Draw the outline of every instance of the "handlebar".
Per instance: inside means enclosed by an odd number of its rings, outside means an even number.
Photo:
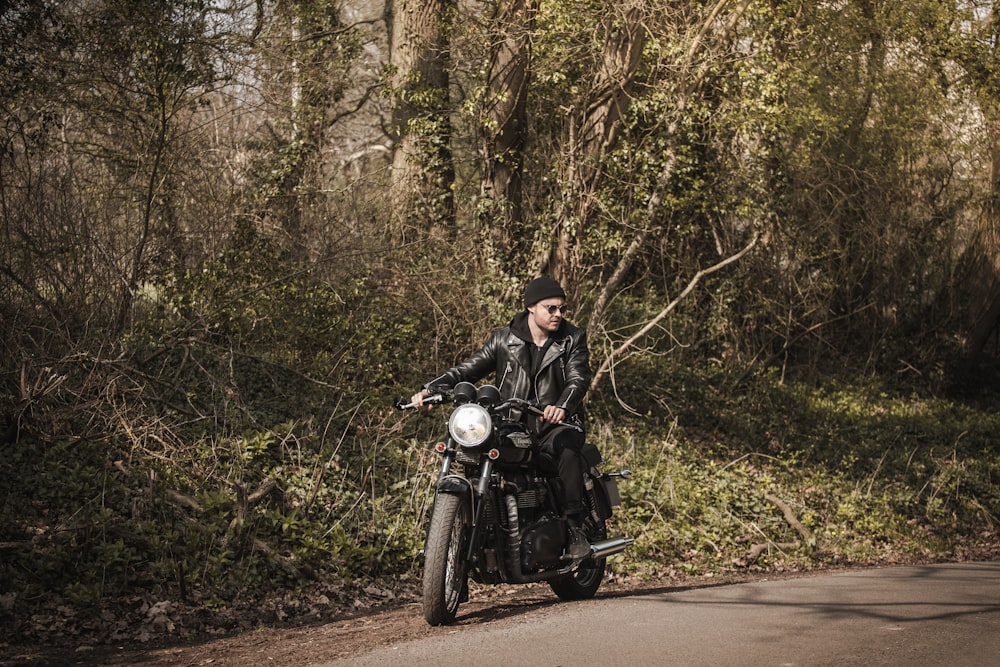
[[[526,400],[517,398],[510,398],[502,406],[517,406],[537,416],[541,416],[545,413],[542,408]],[[584,430],[579,424],[571,422],[563,421],[555,422],[556,425],[569,427],[583,434]]]
[[[405,397],[397,397],[393,404],[396,409],[403,410],[416,409],[418,405],[414,402],[407,403]],[[424,405],[431,404],[431,405],[444,403],[446,397],[441,393],[436,393],[428,396],[424,398],[423,403]]]
[[[516,398],[510,398],[494,407],[494,411],[501,411],[511,407],[518,407],[537,416],[541,416],[545,413],[542,408],[524,399]],[[424,398],[423,405],[434,405],[444,403],[450,393],[443,389]],[[417,409],[417,404],[413,402],[406,402],[406,398],[398,397],[394,402],[394,408],[401,410]],[[556,425],[569,427],[583,434],[584,430],[579,424],[560,420]]]

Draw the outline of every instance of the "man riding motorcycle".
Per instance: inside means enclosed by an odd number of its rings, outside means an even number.
[[[536,437],[541,452],[552,457],[556,463],[563,489],[564,511],[569,533],[564,559],[577,560],[589,556],[590,546],[581,527],[584,462],[580,453],[586,438],[582,431],[558,422],[570,422],[583,427],[583,400],[591,380],[586,333],[565,320],[566,296],[561,284],[549,277],[540,277],[528,283],[524,296],[525,310],[515,316],[509,325],[495,330],[483,346],[462,363],[427,383],[411,399],[419,408],[435,388],[450,388],[463,381],[475,382],[494,372],[501,399],[520,398],[543,407],[542,417],[512,411],[511,418],[523,420]]]

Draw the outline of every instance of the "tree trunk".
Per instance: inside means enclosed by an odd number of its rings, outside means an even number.
[[[976,263],[970,308],[970,327],[965,343],[964,375],[973,370],[977,366],[987,343],[1000,326],[1000,111],[993,111],[989,128],[989,153],[991,157],[991,173],[989,199],[975,241]]]
[[[656,179],[657,186],[646,206],[646,227],[638,230],[610,276],[604,283],[597,297],[589,319],[589,325],[598,329],[602,328],[608,305],[649,238],[656,212],[662,203],[663,194],[673,175],[677,157],[673,146],[669,145],[665,150],[663,166]],[[677,130],[677,122],[687,107],[689,96],[700,84],[707,71],[704,65],[695,67],[695,56],[702,48],[711,31],[727,5],[727,0],[718,0],[708,15],[693,33],[685,54],[676,69],[679,73],[679,86],[676,99],[676,117],[668,123],[666,136],[673,138]],[[749,5],[749,0],[743,0],[732,11],[724,26],[716,31],[716,39],[724,39],[734,31],[737,23]],[[560,238],[559,248],[550,255],[550,263],[558,260],[557,255],[569,256],[570,244],[569,238]],[[638,43],[636,57],[641,55],[642,45]],[[558,229],[563,230],[564,226],[561,221]],[[634,68],[639,67],[636,61]],[[582,217],[579,224],[583,224]]]
[[[454,221],[454,199],[453,195],[454,169],[450,145],[451,129],[449,114],[449,38],[446,18],[454,8],[454,0],[396,0],[391,3],[390,60],[392,67],[392,131],[395,137],[390,196],[395,220],[424,231],[432,229],[452,229]]]
[[[601,181],[602,162],[615,143],[623,118],[629,107],[633,82],[647,37],[639,9],[634,7],[627,10],[620,23],[608,19],[605,24],[606,40],[601,65],[590,100],[583,108],[572,113],[568,125],[561,178],[563,192],[555,223],[554,235],[547,262],[543,269],[565,284],[575,284],[579,279],[579,257],[576,249],[584,235],[586,222],[595,203],[595,197]]]
[[[531,37],[538,9],[537,0],[500,0],[492,32],[491,57],[481,121],[483,164],[484,168],[480,195],[490,204],[480,217],[481,230],[491,249],[490,254],[504,267],[524,258],[531,243],[524,228],[522,193],[523,152],[527,128],[526,105],[531,54]]]
[[[965,342],[962,375],[968,376],[978,365],[987,343],[1000,326],[1000,102],[996,99],[1000,87],[1000,73],[995,69],[997,40],[1000,35],[1000,14],[995,11],[977,17],[981,20],[977,43],[987,46],[973,59],[959,59],[970,74],[977,91],[981,109],[986,122],[986,133],[991,164],[990,180],[986,206],[971,249],[974,263],[969,308],[969,327]]]

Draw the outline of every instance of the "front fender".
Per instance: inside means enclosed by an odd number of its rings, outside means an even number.
[[[454,495],[468,495],[471,499],[473,491],[472,484],[467,478],[458,475],[448,475],[443,477],[438,481],[436,489],[437,493],[442,493]]]

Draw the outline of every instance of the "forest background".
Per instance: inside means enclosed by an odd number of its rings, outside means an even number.
[[[111,642],[136,631],[181,634],[196,627],[175,614],[276,618],[392,597],[419,577],[419,549],[437,467],[430,445],[443,427],[438,416],[400,415],[390,403],[463,357],[518,310],[524,282],[544,272],[565,282],[575,324],[588,327],[595,378],[588,402],[592,437],[613,464],[633,468],[613,530],[638,538],[635,547],[610,563],[616,576],[658,579],[710,573],[965,557],[996,547],[1000,497],[997,337],[1000,302],[1000,17],[993,1],[595,0],[354,0],[9,0],[0,5],[0,620],[8,641],[39,641],[86,632]]]

